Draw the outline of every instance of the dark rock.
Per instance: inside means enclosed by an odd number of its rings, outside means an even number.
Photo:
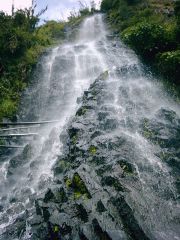
[[[121,197],[114,199],[116,198],[111,198],[111,201],[117,209],[124,225],[127,230],[128,230],[129,234],[133,239],[137,240],[141,239],[142,240],[149,240],[149,239],[144,232],[141,227],[138,223],[134,216],[133,211],[127,203],[124,197],[125,196],[121,196]]]
[[[45,204],[46,203],[55,199],[55,197],[50,188],[45,195],[44,200]]]
[[[68,201],[68,199],[65,192],[63,187],[61,187],[59,191],[58,189],[55,193],[56,201],[60,203],[64,203]]]
[[[60,233],[64,236],[70,234],[71,234],[72,230],[72,227],[67,225],[65,222],[61,227],[60,225]]]
[[[86,210],[82,204],[77,204],[75,205],[77,212],[77,216],[84,222],[88,222],[88,214]]]
[[[3,208],[4,210],[3,206],[0,205],[0,212],[3,212]]]
[[[134,166],[126,161],[124,160],[119,160],[118,163],[121,167],[125,173],[127,173],[132,174],[135,170]]]
[[[100,199],[97,204],[97,208],[96,208],[99,213],[103,213],[103,212],[107,211],[105,207],[104,206],[104,205]]]
[[[86,195],[88,197],[86,198],[91,198],[91,196],[85,184],[81,178],[78,173],[75,173],[72,180],[72,184],[70,185],[73,189],[75,193],[78,193],[82,195]]]
[[[42,211],[43,213],[42,214],[45,222],[48,222],[50,217],[50,214],[47,207],[42,207]]]
[[[94,228],[94,231],[99,238],[99,239],[106,240],[112,240],[106,232],[104,231],[103,230],[99,224],[97,220],[98,219],[93,219],[92,223]]]
[[[102,186],[106,186],[105,185],[107,186],[114,187],[116,191],[119,191],[124,192],[124,187],[120,184],[118,180],[110,176],[106,176],[102,178],[101,181]]]
[[[38,202],[36,199],[35,202],[36,214],[42,216],[42,212]]]

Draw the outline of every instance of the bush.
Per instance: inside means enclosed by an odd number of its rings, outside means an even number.
[[[179,80],[180,72],[180,50],[176,50],[178,51],[169,51],[158,55],[157,59],[158,63],[158,68],[160,72],[169,78],[171,78],[175,83],[180,84]],[[173,75],[173,79],[172,77]]]
[[[1,108],[0,115],[0,120],[3,117],[12,117],[15,113],[17,110],[17,105],[15,104],[18,104],[14,101],[10,99],[4,99],[0,104],[0,110]]]
[[[157,53],[169,50],[172,44],[169,38],[169,34],[168,32],[163,26],[152,23],[143,22],[141,23],[136,25],[132,27],[127,28],[124,32],[123,30],[122,36],[123,40],[134,49],[137,53],[139,53],[144,57],[150,60],[154,58]]]

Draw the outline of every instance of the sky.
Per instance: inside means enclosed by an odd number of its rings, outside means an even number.
[[[40,11],[41,9],[46,7],[46,5],[48,5],[48,9],[47,11],[42,17],[43,20],[48,20],[52,19],[57,20],[66,20],[69,15],[70,11],[75,10],[79,8],[79,0],[36,0],[37,4],[37,11]],[[13,0],[0,0],[0,10],[2,10],[8,13],[11,13],[12,3]],[[31,6],[32,0],[14,0],[15,8],[17,8],[18,9],[27,7],[27,8]],[[87,5],[89,4],[91,0],[82,0],[81,2],[86,3]],[[100,4],[100,0],[95,0],[98,6]]]

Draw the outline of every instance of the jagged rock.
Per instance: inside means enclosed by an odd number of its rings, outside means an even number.
[[[112,240],[109,235],[108,235],[106,231],[103,231],[103,230],[99,224],[97,220],[98,219],[93,219],[92,223],[94,228],[94,230],[96,234],[100,239],[107,240]]]
[[[122,192],[124,191],[124,187],[122,186],[118,180],[110,176],[106,176],[104,177],[103,177],[101,181],[102,185],[103,186],[107,186],[114,187],[116,191],[120,191]]]
[[[100,213],[107,211],[103,204],[101,200],[99,200],[97,204],[97,211]]]
[[[54,194],[52,192],[50,188],[45,195],[44,200],[45,204],[46,203],[50,201],[53,201],[55,198]]]
[[[77,216],[84,222],[88,222],[88,214],[86,210],[83,206],[82,204],[77,204],[75,205],[77,212]]]
[[[149,239],[143,231],[139,224],[138,223],[134,216],[133,211],[127,203],[123,195],[118,198],[112,198],[111,200],[114,205],[117,209],[120,215],[125,227],[128,229],[129,233],[129,234],[133,239],[138,240],[140,239],[145,240],[149,240]]]

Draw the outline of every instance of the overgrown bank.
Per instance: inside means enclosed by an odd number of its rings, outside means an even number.
[[[179,77],[180,75],[180,1],[166,0],[103,0],[101,6],[101,10],[106,13],[109,21],[117,33],[119,33],[123,41],[131,47],[148,63],[159,73],[169,81],[175,83],[179,89],[180,83]]]

